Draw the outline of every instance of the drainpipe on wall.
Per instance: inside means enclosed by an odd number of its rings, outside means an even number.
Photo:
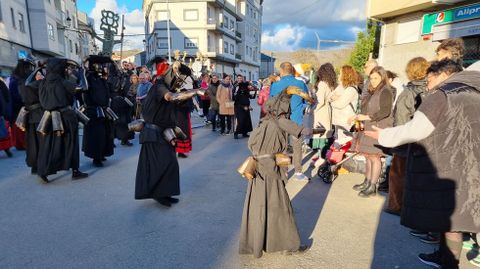
[[[31,48],[29,48],[33,51],[32,52],[36,51],[34,49],[32,33],[31,26],[31,22],[30,18],[29,9],[28,0],[25,0],[27,15],[28,24],[29,32],[30,44]]]

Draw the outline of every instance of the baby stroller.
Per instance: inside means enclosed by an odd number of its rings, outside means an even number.
[[[332,144],[327,152],[326,157],[325,163],[320,166],[318,171],[318,175],[323,182],[330,184],[338,177],[338,171],[342,164],[359,154],[355,153],[345,158],[346,154],[352,146],[352,141],[349,141],[339,147],[338,145]]]

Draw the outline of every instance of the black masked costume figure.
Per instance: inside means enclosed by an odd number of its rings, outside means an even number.
[[[37,131],[38,126],[43,115],[44,111],[40,104],[39,95],[39,87],[41,82],[44,78],[44,73],[43,69],[40,65],[27,79],[23,86],[19,88],[20,94],[25,105],[20,111],[16,123],[17,127],[25,130],[26,136],[26,163],[31,169],[32,174],[37,173],[37,164],[39,148],[40,148],[41,136]]]
[[[24,105],[24,101],[22,99],[21,92],[25,90],[25,82],[28,76],[34,71],[35,65],[32,59],[20,59],[17,64],[10,79],[9,85],[10,97],[10,125],[12,132],[12,137],[13,143],[16,148],[23,151],[26,147],[25,136],[25,131],[19,128],[15,123],[17,117],[21,109]]]
[[[275,154],[287,152],[289,134],[299,139],[305,130],[290,120],[290,94],[289,87],[278,96],[270,98],[265,104],[266,115],[262,120],[259,126],[252,132],[248,142],[248,146],[256,163],[255,175],[253,179],[249,180],[241,224],[239,254],[252,254],[257,258],[261,257],[264,252],[275,252],[280,251],[295,252],[305,250],[300,244],[300,238],[295,221],[294,214],[286,188],[287,180],[286,174],[288,165],[282,166],[277,165]],[[300,89],[296,89],[294,94],[300,93]]]
[[[234,106],[235,115],[237,124],[235,130],[234,136],[236,140],[241,133],[243,137],[248,137],[248,133],[253,130],[250,112],[250,100],[251,96],[248,87],[250,83],[243,82],[238,84],[237,91],[235,92],[234,101],[235,101]]]
[[[110,88],[104,76],[104,68],[114,64],[108,57],[96,56],[91,56],[87,59],[89,66],[89,70],[87,74],[88,90],[83,93],[84,107],[84,114],[90,119],[84,127],[82,149],[86,157],[93,159],[93,164],[98,167],[104,166],[102,161],[106,160],[105,157],[112,156],[114,151],[113,119],[116,119],[109,107],[110,101]]]
[[[47,63],[47,73],[44,80],[41,81],[39,88],[39,99],[41,107],[45,110],[37,130],[42,134],[37,165],[38,170],[37,173],[43,181],[48,182],[48,175],[54,174],[58,171],[72,169],[72,179],[78,179],[87,177],[88,175],[79,171],[79,146],[78,123],[77,115],[72,107],[76,90],[81,90],[77,85],[78,78],[72,76],[71,68],[75,63],[66,59],[52,58]],[[84,71],[78,73],[84,76]]]
[[[111,107],[116,114],[120,118],[114,123],[114,128],[115,138],[121,140],[121,145],[128,146],[134,145],[128,140],[134,139],[134,133],[128,129],[128,124],[132,121],[132,117],[135,104],[129,99],[128,93],[130,89],[131,82],[130,81],[130,77],[133,73],[130,69],[121,74],[119,70],[115,69],[110,72],[109,80],[108,80],[111,90],[112,99],[111,103]]]
[[[164,206],[171,206],[171,203],[175,203],[179,200],[171,197],[180,194],[179,173],[179,166],[175,150],[177,138],[179,139],[185,136],[176,125],[175,117],[176,113],[175,108],[176,104],[190,99],[198,93],[197,89],[181,92],[177,89],[183,89],[183,82],[187,76],[188,67],[176,61],[164,74],[157,74],[157,78],[155,83],[148,93],[145,99],[142,112],[144,120],[143,128],[140,134],[141,149],[137,168],[135,194],[135,199],[154,199]],[[167,63],[158,63],[164,65]]]

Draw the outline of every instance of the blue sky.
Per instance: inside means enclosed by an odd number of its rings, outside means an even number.
[[[142,4],[142,0],[128,0],[130,1],[124,0],[117,0],[118,5],[120,6],[124,6],[128,8],[128,10],[141,9]],[[77,1],[78,9],[88,13],[94,8],[97,1],[95,0],[79,0]]]
[[[317,32],[322,40],[340,40],[354,42],[358,31],[363,31],[365,26],[365,0],[358,0],[264,0],[263,9],[263,17],[262,50],[291,51],[303,48],[317,48],[316,34]],[[126,14],[126,33],[134,34],[143,33],[142,0],[77,0],[79,10],[83,11],[95,19],[97,28],[100,17],[100,10],[105,9],[110,9],[122,14]],[[126,41],[126,47],[134,47],[139,48],[143,47],[142,38],[131,38]],[[321,49],[338,48],[338,44],[321,42]]]

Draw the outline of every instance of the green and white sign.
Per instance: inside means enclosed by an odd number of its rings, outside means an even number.
[[[443,11],[424,15],[423,22],[422,35],[424,35],[432,33],[433,26],[441,24],[445,24],[455,22],[477,18],[480,18],[480,4],[475,4],[473,5],[465,6]]]

